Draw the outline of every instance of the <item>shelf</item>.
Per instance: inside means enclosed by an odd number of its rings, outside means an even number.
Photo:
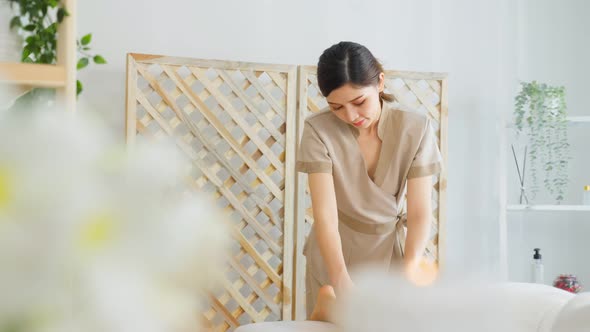
[[[508,205],[507,208],[508,211],[590,211],[590,205]]]
[[[568,122],[575,123],[586,123],[590,124],[590,116],[570,116],[572,117],[567,117]]]
[[[64,87],[66,83],[66,72],[65,67],[56,65],[37,64],[25,63],[12,63],[0,62],[0,84],[11,84],[29,86],[53,88]]]
[[[579,124],[586,124],[590,125],[590,116],[570,116],[566,117],[568,124],[572,125]],[[506,125],[507,128],[515,128],[515,124],[511,122]]]

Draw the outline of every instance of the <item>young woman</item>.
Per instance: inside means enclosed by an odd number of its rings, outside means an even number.
[[[317,74],[319,87],[330,108],[306,118],[297,161],[297,171],[308,173],[315,222],[304,249],[307,261],[306,284],[307,315],[310,319],[322,286],[329,285],[335,290],[335,295],[353,286],[349,272],[351,268],[363,264],[372,264],[388,270],[400,263],[406,273],[411,274],[417,270],[430,234],[432,176],[440,171],[442,159],[428,117],[416,113],[403,111],[392,107],[393,96],[384,93],[385,78],[382,66],[365,46],[351,42],[340,42],[325,50],[319,59]],[[407,235],[404,249],[401,244],[403,218],[400,209],[403,197],[407,197]]]

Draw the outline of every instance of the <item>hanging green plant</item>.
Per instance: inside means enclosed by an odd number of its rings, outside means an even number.
[[[8,0],[12,9],[16,13],[9,23],[10,29],[15,29],[24,38],[25,42],[22,52],[21,61],[27,63],[55,64],[57,60],[57,42],[58,28],[64,19],[69,14],[67,10],[59,0]],[[78,60],[77,67],[78,71],[88,66],[91,61],[97,64],[107,64],[106,60],[101,55],[89,53],[92,39],[92,34],[86,34],[77,41]],[[54,89],[45,89],[37,88],[32,90],[21,98],[32,99],[37,99],[54,93]],[[83,91],[83,84],[77,79],[77,96]]]
[[[530,160],[531,192],[533,199],[540,189],[538,183],[539,173],[538,167],[541,166],[545,175],[544,186],[559,204],[563,201],[568,181],[568,164],[570,159],[567,127],[567,110],[565,100],[565,88],[551,86],[533,81],[521,83],[521,89],[515,100],[515,108],[514,112],[517,135],[526,132],[528,139]]]

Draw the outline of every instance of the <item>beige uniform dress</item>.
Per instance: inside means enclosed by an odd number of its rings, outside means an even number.
[[[428,117],[417,113],[399,110],[391,104],[384,102],[378,125],[378,136],[382,140],[382,144],[374,175],[374,181],[369,177],[361,151],[357,141],[358,129],[340,120],[329,109],[308,117],[305,121],[302,137],[297,159],[297,171],[308,173],[331,173],[333,177],[338,210],[339,228],[344,259],[348,270],[358,265],[370,263],[388,269],[394,261],[403,255],[399,239],[402,221],[400,207],[407,179],[435,174],[440,171],[442,160],[434,133]],[[304,248],[307,263],[306,270],[306,302],[308,318],[313,308],[321,285],[330,284],[328,273],[315,236],[315,227],[312,227]]]

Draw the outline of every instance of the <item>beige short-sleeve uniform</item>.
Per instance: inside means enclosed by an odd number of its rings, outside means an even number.
[[[429,118],[418,113],[403,111],[388,103],[384,103],[378,125],[378,137],[383,140],[373,179],[369,177],[361,151],[357,141],[358,129],[338,119],[329,109],[310,116],[306,119],[297,158],[296,171],[308,173],[331,173],[333,177],[338,210],[339,230],[345,262],[348,270],[357,265],[371,263],[388,270],[394,260],[401,257],[401,250],[395,229],[399,224],[399,208],[404,192],[407,179],[435,174],[441,171],[442,159]],[[317,242],[313,226],[304,248],[307,263],[306,276],[307,315],[311,313],[320,287],[330,282]]]

